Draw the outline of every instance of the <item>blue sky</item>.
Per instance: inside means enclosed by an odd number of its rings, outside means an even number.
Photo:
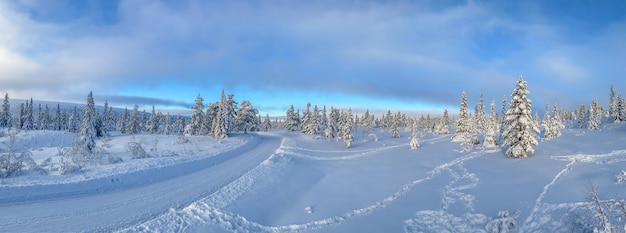
[[[75,1],[69,0],[47,1],[0,1],[0,91],[8,92],[12,98],[31,98],[45,100],[83,102],[90,90],[100,104],[107,100],[115,106],[124,106],[157,104],[162,109],[183,109],[190,106],[199,93],[208,102],[217,101],[221,89],[234,94],[237,101],[250,100],[262,113],[283,114],[291,103],[301,108],[307,103],[358,109],[429,112],[439,112],[443,109],[458,110],[461,90],[466,90],[472,107],[482,92],[487,100],[495,99],[499,109],[501,96],[510,94],[520,73],[527,80],[535,108],[542,109],[548,101],[574,110],[580,103],[590,104],[592,98],[598,98],[602,104],[607,105],[609,85],[613,84],[619,94],[626,91],[626,1],[292,1],[214,1],[192,0],[170,1],[130,0]]]

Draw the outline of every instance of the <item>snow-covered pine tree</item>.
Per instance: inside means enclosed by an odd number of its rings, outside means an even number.
[[[601,121],[602,117],[602,112],[598,103],[598,101],[595,97],[592,101],[592,105],[590,107],[588,111],[588,123],[587,125],[589,130],[599,130],[600,128]]]
[[[585,105],[581,103],[578,110],[577,109],[577,114],[578,128],[585,129],[583,128],[587,128],[588,118],[588,110],[586,110]]]
[[[399,130],[400,120],[401,120],[399,114],[397,114],[394,118],[391,124],[390,133],[392,138],[399,138],[400,136]]]
[[[417,122],[414,122],[412,128],[412,134],[410,144],[410,148],[413,149],[417,149],[420,147],[419,140],[417,133],[417,129],[418,127]]]
[[[465,90],[462,91],[460,110],[459,113],[459,118],[456,123],[456,130],[455,134],[452,138],[453,143],[454,142],[464,142],[468,136],[466,136],[470,133],[471,129],[471,120],[469,117],[467,99]]]
[[[170,135],[172,132],[172,122],[170,113],[168,112],[165,117],[164,121],[162,134],[166,135]]]
[[[532,102],[528,97],[529,92],[527,89],[527,84],[520,75],[516,86],[511,95],[510,106],[506,113],[506,128],[503,135],[504,141],[504,145],[509,147],[506,153],[507,157],[516,158],[524,158],[535,152],[532,146],[538,145],[535,135],[539,133],[539,130],[531,117],[531,106]]]
[[[331,108],[328,117],[326,126],[324,132],[325,137],[329,138],[333,138],[337,136],[338,114],[337,116],[338,111],[332,107]]]
[[[61,112],[60,105],[58,102],[55,111],[55,116],[53,119],[53,130],[59,131],[62,130],[63,126],[63,117]]]
[[[435,133],[439,134],[440,135],[444,135],[449,134],[449,118],[447,109],[445,109],[443,113],[443,114],[442,118],[438,120],[436,124]]]
[[[342,114],[342,122],[340,126],[341,130],[341,134],[346,148],[350,148],[352,143],[354,139],[353,136],[353,117],[351,109],[349,109],[347,113]]]
[[[96,120],[96,112],[95,105],[92,92],[89,92],[87,99],[87,103],[83,110],[82,114],[80,130],[80,145],[88,152],[92,152],[96,145],[95,141],[97,137]]]
[[[133,112],[132,113],[128,119],[127,128],[127,133],[132,135],[133,134],[137,134],[141,132],[141,126],[139,112],[138,107],[139,109],[139,107],[136,103],[133,108]]]
[[[290,107],[287,112],[286,115],[285,124],[286,130],[291,131],[295,131],[299,130],[300,118],[296,115],[293,104],[292,106],[291,104]]]
[[[234,129],[234,126],[236,117],[237,105],[238,104],[234,99],[234,94],[229,94],[225,105],[224,118],[225,122],[226,134],[227,137]]]
[[[616,122],[617,120],[618,114],[616,98],[616,94],[613,85],[611,85],[610,90],[610,94],[609,113],[609,122]]]
[[[504,125],[506,121],[507,101],[506,95],[503,95],[502,100],[501,116],[500,125],[500,133],[499,140],[502,141],[502,136],[505,129],[505,125]]]
[[[306,107],[302,114],[302,123],[301,132],[306,134],[310,134],[309,131],[310,133],[311,120],[312,122],[311,117],[310,106],[311,106],[310,102],[307,102]]]
[[[490,106],[490,118],[488,118],[486,128],[485,136],[483,140],[483,147],[488,148],[497,146],[497,141],[496,134],[498,126],[498,121],[499,119],[496,112],[495,111],[495,102],[493,99]]]
[[[27,105],[25,107],[24,122],[24,124],[23,129],[28,131],[30,130],[34,130],[35,128],[35,123],[33,114],[33,101],[31,97],[30,102],[27,101]]]
[[[477,114],[475,114],[476,126],[477,131],[480,133],[485,132],[487,127],[488,121],[488,120],[485,113],[484,96],[481,92],[479,99],[479,103],[477,106]]]
[[[551,135],[554,138],[561,136],[561,130],[565,128],[564,122],[563,121],[559,114],[557,106],[555,105],[553,109],[553,114],[551,122],[552,126],[549,128],[552,130]]]
[[[218,139],[222,139],[228,136],[229,119],[228,119],[230,115],[229,111],[230,109],[228,100],[224,93],[224,90],[222,90],[220,101],[218,105],[218,111],[212,125],[212,134],[213,138]]]
[[[183,119],[181,115],[179,113],[176,118],[176,119],[172,125],[171,130],[171,134],[176,135],[180,135],[183,133],[184,125]]]
[[[12,125],[12,116],[10,106],[9,98],[8,93],[5,93],[4,102],[3,100],[2,110],[0,113],[0,127],[10,128]]]
[[[193,107],[192,108],[194,112],[192,114],[191,118],[191,122],[186,126],[185,133],[186,136],[199,135],[201,132],[204,115],[203,114],[203,110],[204,106],[203,102],[203,98],[198,94]]]
[[[67,129],[68,129],[68,132],[74,133],[78,132],[78,131],[80,120],[79,116],[77,112],[77,107],[75,104],[74,107],[70,117]]]
[[[158,133],[159,123],[158,115],[157,115],[154,104],[153,103],[149,121],[148,119],[148,124],[147,132],[150,134],[156,134]]]
[[[546,107],[543,118],[542,119],[541,125],[543,129],[545,139],[549,139],[553,138],[552,132],[554,131],[551,129],[552,125],[552,121],[551,123],[552,118],[550,115],[550,108],[549,103],[546,103]]]
[[[237,131],[243,131],[246,135],[249,130],[252,130],[256,128],[256,115],[258,114],[258,110],[254,108],[250,102],[246,100],[242,101],[240,106],[237,112],[236,125],[235,123]]]
[[[617,116],[615,122],[617,123],[621,123],[625,121],[626,121],[626,103],[624,99],[620,94],[617,99]]]
[[[126,107],[124,111],[121,115],[119,121],[118,119],[117,130],[121,133],[127,133],[128,125],[127,126],[129,115],[128,108]]]
[[[321,134],[323,134],[327,125],[328,117],[327,113],[326,106],[324,105],[321,112],[320,119],[318,123],[318,127],[320,135]]]
[[[261,130],[265,132],[269,131],[272,127],[272,124],[270,119],[269,114],[266,114],[266,115],[263,121],[261,126]]]

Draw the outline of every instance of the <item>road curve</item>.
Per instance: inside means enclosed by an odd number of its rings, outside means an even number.
[[[17,203],[10,205],[0,205],[0,232],[64,232],[103,231],[108,232],[138,223],[155,217],[173,208],[183,207],[194,201],[205,197],[241,176],[271,156],[280,145],[280,138],[264,135],[255,135],[259,140],[251,140],[250,144],[218,155],[222,159],[206,163],[206,168],[176,177],[147,185],[138,187],[131,187],[109,192],[66,198],[49,199],[35,202]]]

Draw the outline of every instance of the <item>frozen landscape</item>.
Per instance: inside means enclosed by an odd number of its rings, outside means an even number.
[[[172,0],[0,0],[0,233],[55,232],[277,232],[536,233],[626,233],[626,45],[626,0],[495,1],[491,0],[427,0],[411,1],[377,0],[342,1]]]
[[[226,139],[216,140],[201,136],[192,136],[182,143],[179,136],[146,134],[132,135],[115,134],[98,142],[109,155],[121,157],[123,163],[86,165],[80,171],[65,175],[54,174],[60,159],[59,148],[72,141],[76,134],[53,131],[31,131],[18,133],[14,149],[30,151],[35,162],[41,166],[48,157],[48,175],[38,171],[25,171],[13,177],[0,179],[0,213],[2,232],[83,231],[156,232],[470,232],[495,232],[494,223],[514,222],[516,232],[588,232],[597,226],[590,213],[589,193],[593,186],[603,201],[609,204],[624,197],[626,186],[623,175],[618,179],[626,166],[626,125],[608,124],[598,131],[567,127],[561,137],[540,142],[532,156],[526,159],[509,159],[504,154],[503,147],[462,151],[458,143],[451,142],[452,134],[421,133],[419,150],[410,150],[410,132],[401,131],[402,137],[392,139],[387,129],[356,128],[351,149],[335,139],[281,130],[245,134],[237,133]],[[128,142],[140,142],[150,157],[141,159],[129,159]],[[624,225],[623,216],[610,220],[619,227]],[[1,143],[8,145],[9,136],[4,136]]]

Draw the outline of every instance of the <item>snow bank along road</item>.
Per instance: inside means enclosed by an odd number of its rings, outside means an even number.
[[[187,173],[180,171],[181,175],[146,185],[132,187],[101,193],[87,193],[70,198],[64,197],[51,197],[44,199],[37,199],[30,201],[0,201],[0,227],[0,232],[46,232],[111,231],[151,219],[173,208],[183,207],[212,193],[236,179],[259,164],[273,154],[280,144],[280,138],[264,135],[253,136],[247,144],[235,149],[197,162],[204,162],[204,168]],[[178,166],[177,169],[186,169]]]

